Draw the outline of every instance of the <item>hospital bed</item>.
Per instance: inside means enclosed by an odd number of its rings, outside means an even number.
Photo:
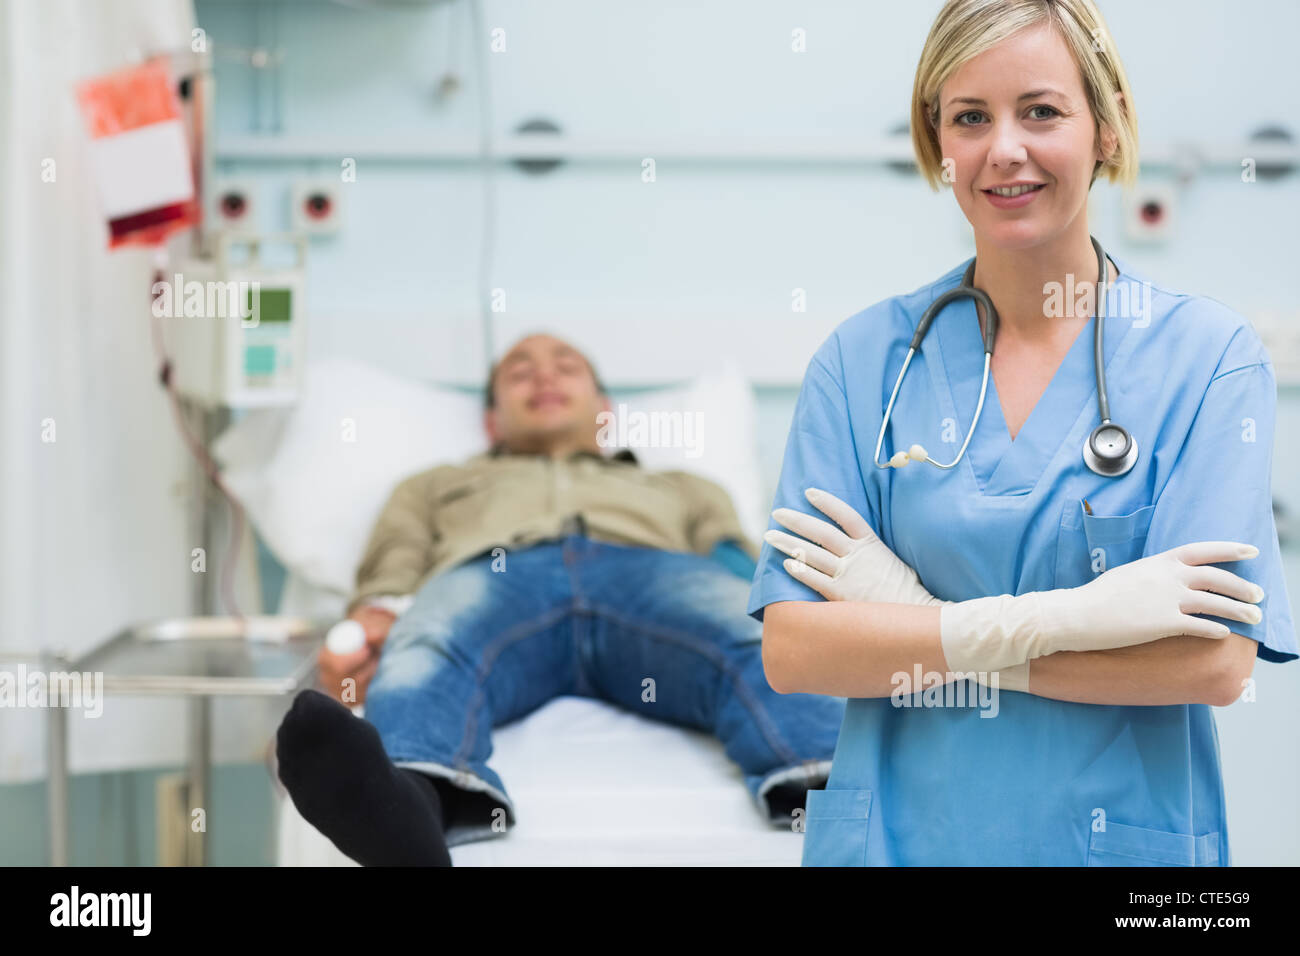
[[[739,773],[712,736],[650,721],[597,700],[566,697],[554,700],[523,719],[495,730],[492,762],[515,801],[519,824],[502,837],[453,847],[455,865],[798,865],[803,835],[769,826],[755,807]],[[340,616],[371,524],[396,480],[438,463],[462,459],[483,449],[480,396],[401,379],[361,363],[331,358],[312,365],[298,406],[288,411],[267,410],[247,415],[220,438],[214,448],[226,483],[243,504],[263,544],[285,572],[278,613],[325,618]],[[690,469],[716,481],[730,492],[746,529],[757,540],[764,525],[767,492],[759,480],[754,393],[738,371],[725,368],[685,385],[617,398],[642,412],[706,410],[713,425],[699,455],[668,447],[635,450],[645,467]],[[278,861],[283,865],[354,865],[300,816],[276,780],[278,799]],[[340,422],[351,419],[353,442],[339,441]]]

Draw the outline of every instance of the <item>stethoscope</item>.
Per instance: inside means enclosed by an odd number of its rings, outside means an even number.
[[[949,290],[934,301],[919,322],[884,414],[878,435],[873,460],[879,468],[900,468],[914,461],[925,461],[944,469],[953,468],[963,457],[981,415],[989,378],[991,361],[999,318],[993,303],[985,292],[971,285],[976,264],[973,259],[959,287]],[[899,451],[886,462],[880,462],[879,457],[884,435],[905,374],[933,319],[947,304],[961,297],[970,297],[984,306],[987,317],[984,332],[984,361],[983,376],[975,415],[960,449],[952,462],[944,464],[930,457],[922,446],[914,444],[906,451]],[[1101,423],[1092,431],[1083,448],[1083,458],[1089,469],[1101,476],[1118,477],[1128,472],[1137,460],[1138,452],[1136,441],[1125,428],[1111,421],[1104,372],[1103,339],[1106,293],[1106,258],[1102,248],[1095,238],[1090,237],[1098,259],[1097,311],[1094,326],[1094,364]]]

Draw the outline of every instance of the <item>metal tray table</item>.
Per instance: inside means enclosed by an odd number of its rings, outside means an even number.
[[[104,692],[120,695],[211,696],[239,696],[280,695],[294,692],[314,670],[317,653],[330,624],[301,618],[249,617],[243,620],[227,617],[167,619],[124,629],[69,664],[73,672],[104,672]]]
[[[205,806],[210,790],[211,760],[211,700],[217,696],[275,696],[291,694],[306,684],[315,672],[317,654],[333,621],[253,615],[246,617],[197,617],[158,620],[123,629],[79,657],[62,663],[60,669],[83,673],[103,673],[103,693],[121,696],[175,696],[191,698],[191,708],[187,802],[190,807]],[[50,707],[50,774],[49,803],[53,865],[67,865],[67,708]],[[205,833],[192,834],[186,861],[190,865],[203,865],[206,858]]]

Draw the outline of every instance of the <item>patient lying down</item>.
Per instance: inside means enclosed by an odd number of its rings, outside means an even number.
[[[598,442],[598,416],[611,406],[589,361],[571,346],[548,335],[534,335],[517,342],[494,368],[486,388],[485,427],[493,449],[458,465],[436,467],[400,482],[377,520],[359,568],[348,614],[365,629],[368,646],[352,655],[320,654],[322,687],[300,693],[278,731],[279,775],[301,815],[362,865],[450,865],[449,846],[506,832],[516,815],[502,780],[488,764],[493,727],[522,717],[559,695],[599,698],[648,717],[713,732],[741,771],[757,807],[774,826],[789,826],[808,789],[824,786],[844,708],[837,698],[775,693],[764,679],[760,623],[744,613],[755,554],[724,491],[705,479],[681,472],[646,472],[628,449],[607,457]],[[340,701],[365,703],[366,717],[359,720]]]

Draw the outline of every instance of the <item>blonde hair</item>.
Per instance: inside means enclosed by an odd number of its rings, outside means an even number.
[[[940,113],[939,94],[944,83],[969,60],[1025,28],[1049,22],[1072,51],[1099,135],[1102,127],[1109,127],[1116,135],[1116,146],[1109,159],[1095,164],[1092,183],[1104,172],[1110,182],[1135,183],[1139,166],[1136,112],[1126,73],[1104,21],[1093,0],[948,0],[937,16],[922,51],[915,78],[911,114],[911,136],[920,172],[935,192],[944,181],[938,130]],[[1123,95],[1123,104],[1116,102],[1115,91]]]

